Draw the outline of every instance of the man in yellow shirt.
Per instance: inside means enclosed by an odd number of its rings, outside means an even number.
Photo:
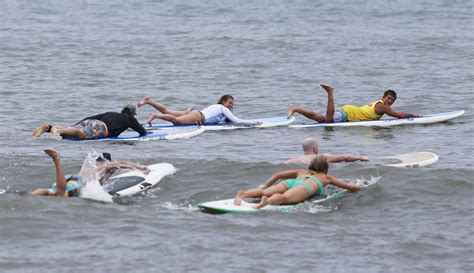
[[[328,99],[326,115],[319,114],[311,110],[298,107],[292,103],[288,107],[288,119],[295,113],[299,113],[308,118],[316,121],[320,123],[325,123],[356,121],[377,120],[381,118],[385,114],[399,118],[405,118],[418,117],[419,115],[395,111],[391,109],[391,106],[395,101],[397,97],[396,92],[392,90],[385,91],[382,99],[360,107],[352,105],[344,105],[335,112],[333,95],[334,89],[332,86],[325,84],[321,84],[321,87],[327,91]]]

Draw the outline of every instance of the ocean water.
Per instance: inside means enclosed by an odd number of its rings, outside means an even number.
[[[469,1],[168,1],[26,1],[0,0],[0,240],[0,268],[2,272],[427,272],[474,272],[473,213],[473,141],[474,131],[472,102],[474,98],[473,2]],[[303,129],[281,128],[208,132],[191,139],[134,143],[76,142],[31,138],[32,129],[43,123],[70,125],[87,116],[107,111],[118,111],[127,103],[136,103],[145,95],[178,109],[193,107],[199,109],[215,102],[226,92],[235,96],[234,114],[242,118],[285,116],[289,102],[319,111],[325,111],[326,98],[320,82],[335,86],[336,107],[348,103],[361,105],[378,99],[387,88],[398,92],[394,110],[425,114],[464,109],[466,114],[454,120],[439,124],[385,128],[311,128]],[[417,151],[430,151],[439,155],[439,161],[427,168],[399,169],[378,166],[368,163],[344,163],[331,165],[330,174],[350,181],[380,179],[378,185],[325,206],[310,206],[293,213],[273,213],[212,215],[199,211],[197,203],[233,197],[237,191],[261,184],[274,172],[289,169],[282,162],[301,153],[301,141],[307,137],[317,138],[322,153],[350,153],[377,157]],[[82,198],[51,198],[30,196],[33,189],[49,186],[54,179],[53,163],[42,151],[49,146],[60,151],[66,173],[77,173],[90,151],[109,152],[114,159],[126,159],[146,164],[170,162],[180,170],[174,175],[166,178],[156,187],[138,196],[106,202]],[[144,106],[138,114],[142,122],[153,109]],[[297,124],[309,121],[297,115]]]

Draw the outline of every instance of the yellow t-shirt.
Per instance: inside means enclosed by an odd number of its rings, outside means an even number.
[[[383,100],[379,100],[372,103],[359,107],[352,105],[345,105],[341,107],[347,114],[347,120],[350,121],[357,121],[376,120],[380,119],[383,115],[384,114],[380,115],[375,112],[375,105],[378,103],[383,103]]]

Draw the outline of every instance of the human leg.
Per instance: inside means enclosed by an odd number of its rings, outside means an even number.
[[[180,116],[176,116],[169,114],[152,114],[154,113],[149,114],[149,118],[146,123],[151,124],[151,120],[152,121],[157,118],[167,121],[171,122],[176,125],[192,124],[196,124],[202,122],[202,118],[200,112],[196,110],[192,110],[191,112],[185,115]]]
[[[138,107],[140,107],[146,104],[147,104],[153,107],[159,111],[164,114],[169,114],[177,117],[180,116],[185,115],[192,111],[192,109],[180,110],[179,111],[170,109],[161,103],[159,103],[146,96],[143,99],[138,102]]]
[[[47,124],[43,124],[39,126],[33,131],[33,136],[36,137],[40,137],[43,133],[48,132],[50,132],[52,126]]]
[[[66,127],[52,126],[51,133],[53,135],[58,135],[62,137],[73,137],[81,139],[86,139],[86,135],[83,130],[79,128],[70,127],[64,128]]]
[[[334,123],[333,115],[334,117],[334,102],[333,95],[334,89],[332,86],[325,84],[321,84],[321,87],[326,90],[326,91],[328,94],[328,98],[326,116],[325,115],[326,122],[332,123],[333,121]]]
[[[234,200],[234,204],[239,205],[241,204],[242,199],[249,198],[258,198],[264,196],[271,196],[278,193],[282,193],[286,191],[288,188],[284,183],[280,183],[278,184],[270,187],[264,190],[257,188],[251,189],[247,191],[239,191],[236,196]]]
[[[279,205],[294,204],[302,202],[308,198],[307,191],[306,187],[300,186],[296,186],[288,190],[283,193],[276,193],[272,195],[267,199],[262,197],[262,199],[260,203],[251,207],[258,209],[263,207],[269,204],[272,205]]]

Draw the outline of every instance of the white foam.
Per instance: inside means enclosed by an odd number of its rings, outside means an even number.
[[[99,155],[97,152],[93,151],[86,157],[79,173],[84,183],[81,188],[80,193],[80,197],[93,200],[105,202],[113,202],[112,196],[107,193],[103,188],[99,181],[99,173],[97,169],[96,159]]]

